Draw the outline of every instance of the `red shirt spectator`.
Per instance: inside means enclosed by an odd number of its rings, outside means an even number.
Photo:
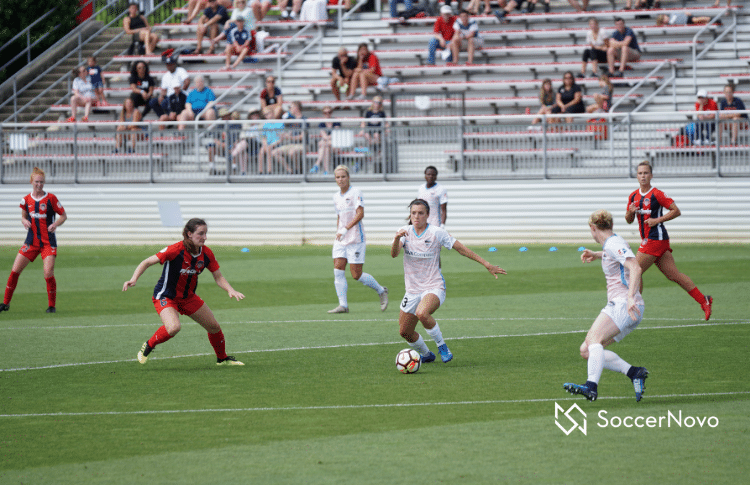
[[[455,32],[453,26],[456,20],[457,20],[457,16],[450,16],[446,20],[442,15],[435,21],[433,32],[437,34],[440,34],[445,41],[450,41],[453,37]]]

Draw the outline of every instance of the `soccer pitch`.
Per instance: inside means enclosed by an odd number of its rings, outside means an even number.
[[[205,331],[184,316],[181,333],[155,350],[145,367],[135,361],[136,352],[160,325],[150,299],[161,268],[149,268],[132,290],[120,291],[138,263],[162,247],[60,247],[57,261],[58,313],[49,316],[40,260],[22,274],[9,311],[0,315],[0,484],[163,483],[461,483],[743,483],[749,474],[750,420],[750,302],[750,245],[674,245],[677,267],[714,299],[714,315],[707,323],[694,300],[652,267],[644,276],[645,317],[639,328],[612,349],[629,363],[649,368],[645,397],[637,404],[629,378],[605,370],[599,385],[600,399],[592,403],[563,391],[562,383],[586,381],[586,363],[577,353],[587,330],[607,300],[600,263],[582,265],[576,247],[531,246],[523,253],[515,246],[501,246],[496,253],[474,245],[476,252],[509,272],[496,281],[481,266],[451,251],[443,251],[442,264],[448,290],[446,303],[434,314],[455,357],[452,362],[424,364],[418,373],[404,376],[395,370],[394,357],[406,344],[398,334],[398,307],[404,291],[402,259],[391,259],[385,247],[369,246],[365,270],[390,290],[390,308],[380,312],[376,293],[348,277],[350,314],[329,315],[325,312],[337,305],[329,247],[258,247],[245,254],[235,247],[212,247],[225,277],[247,297],[241,302],[230,300],[207,273],[202,276],[196,292],[211,306],[223,328],[229,353],[247,364],[243,367],[218,367]],[[0,277],[6,279],[18,248],[5,246],[0,253]],[[420,325],[417,330],[435,347]]]

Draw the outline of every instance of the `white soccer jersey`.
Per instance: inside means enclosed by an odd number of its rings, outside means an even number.
[[[619,298],[627,299],[628,294],[629,272],[623,264],[627,258],[636,258],[626,241],[618,235],[614,234],[606,240],[603,246],[602,261],[602,268],[605,275],[607,286],[607,297],[609,302]],[[640,293],[636,290],[635,299],[636,304],[644,305],[644,301]]]
[[[440,269],[440,251],[442,246],[450,250],[456,241],[447,231],[429,223],[422,234],[417,235],[414,226],[410,225],[405,226],[401,229],[406,229],[407,234],[401,238],[404,252],[403,262],[406,294],[419,294],[427,290],[440,289],[445,290],[445,282]]]
[[[166,90],[166,97],[171,96],[174,92],[174,84],[179,83],[181,87],[184,87],[184,82],[189,76],[187,72],[184,68],[180,67],[176,67],[174,72],[167,71],[162,75],[161,82],[161,88]]]
[[[440,226],[442,219],[442,213],[441,205],[448,202],[448,198],[446,189],[436,182],[431,188],[427,188],[425,183],[419,187],[418,194],[418,198],[428,201],[430,212],[428,219],[428,223],[433,225]]]
[[[355,188],[350,187],[346,194],[341,194],[340,190],[334,194],[333,199],[336,212],[338,216],[338,224],[337,231],[346,227],[356,216],[356,210],[360,207],[364,207],[362,194],[360,190]],[[362,243],[366,242],[362,221],[359,221],[355,226],[348,230],[339,242],[341,244]]]

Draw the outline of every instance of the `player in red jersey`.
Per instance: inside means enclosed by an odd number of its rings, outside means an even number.
[[[642,242],[635,257],[644,273],[654,263],[667,278],[681,286],[692,297],[701,305],[706,321],[711,317],[713,297],[706,295],[704,296],[690,278],[678,270],[672,254],[668,235],[663,223],[678,217],[681,213],[674,201],[657,188],[651,186],[652,168],[648,161],[643,161],[637,167],[637,178],[640,185],[639,189],[630,194],[625,217],[627,224],[631,223],[637,218]],[[668,212],[664,215],[665,208]]]
[[[163,343],[175,336],[181,329],[179,314],[187,315],[208,331],[208,338],[217,356],[217,365],[245,365],[226,353],[224,336],[221,328],[211,310],[195,292],[198,277],[206,268],[211,272],[217,285],[238,301],[244,298],[244,294],[236,291],[223,276],[213,253],[205,244],[207,236],[207,224],[203,219],[193,218],[188,221],[183,230],[183,241],[171,245],[144,260],[137,266],[131,279],[123,284],[123,292],[135,285],[138,279],[147,268],[158,263],[163,265],[162,275],[154,289],[152,301],[163,324],[149,340],[143,344],[137,356],[138,363],[146,364],[149,355],[156,345]]]
[[[32,192],[23,198],[20,205],[22,212],[22,223],[28,231],[25,241],[15,259],[7,284],[3,302],[0,306],[0,312],[9,310],[9,306],[20,274],[30,262],[33,262],[40,253],[43,261],[44,277],[47,285],[48,303],[47,313],[56,313],[56,281],[54,275],[54,268],[57,246],[55,230],[66,221],[67,217],[66,213],[56,196],[43,190],[45,181],[45,172],[35,166],[30,177]],[[60,216],[56,221],[55,214]]]

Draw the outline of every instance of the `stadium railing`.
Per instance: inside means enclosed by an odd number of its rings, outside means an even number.
[[[717,111],[713,120],[697,121],[697,112],[674,113],[601,113],[542,117],[534,124],[535,115],[497,116],[428,116],[384,119],[382,127],[367,127],[368,118],[333,118],[342,125],[331,130],[329,142],[319,125],[324,119],[258,121],[230,120],[185,123],[183,129],[166,122],[163,130],[159,122],[131,123],[105,122],[58,124],[47,123],[0,124],[0,183],[28,183],[28,174],[35,165],[44,169],[53,183],[137,182],[142,183],[187,182],[299,182],[330,181],[333,167],[345,163],[360,180],[420,180],[425,165],[436,165],[443,179],[536,179],[598,177],[602,178],[633,177],[636,164],[646,158],[656,166],[661,177],[750,177],[750,128],[746,120],[721,120]],[[270,163],[258,163],[264,138],[270,146]],[[233,150],[241,143],[249,148]],[[320,148],[328,142],[330,149]]]

